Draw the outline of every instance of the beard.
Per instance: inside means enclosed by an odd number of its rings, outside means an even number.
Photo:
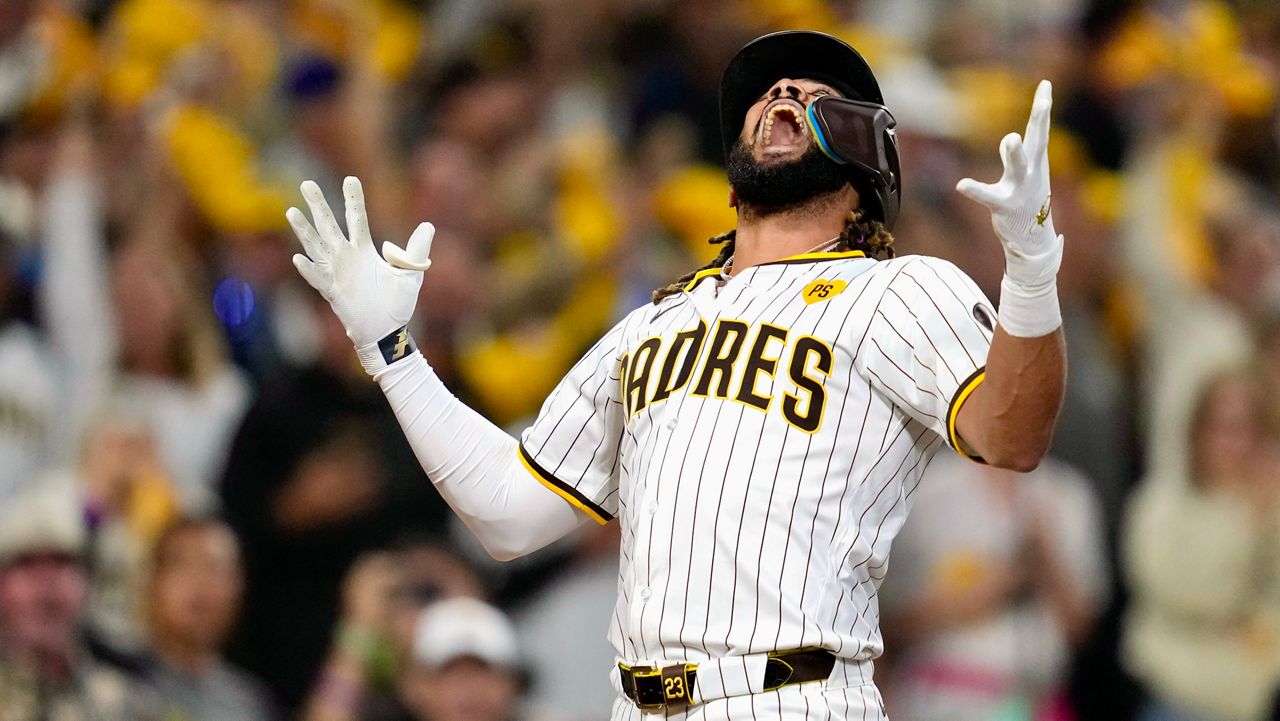
[[[726,164],[728,180],[745,210],[757,216],[765,216],[794,212],[811,205],[839,191],[849,183],[844,169],[824,155],[814,143],[798,159],[769,165],[758,163],[740,137],[732,147]]]

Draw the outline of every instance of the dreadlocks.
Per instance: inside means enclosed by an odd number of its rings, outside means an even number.
[[[896,257],[892,246],[894,239],[889,230],[878,220],[865,219],[863,210],[857,209],[851,212],[833,250],[838,252],[859,250],[864,252],[868,257],[877,258],[882,254],[887,258]],[[708,244],[721,246],[720,252],[714,259],[704,266],[687,273],[672,283],[653,292],[652,297],[654,305],[670,295],[678,294],[700,271],[724,266],[734,254],[736,230],[709,239]]]

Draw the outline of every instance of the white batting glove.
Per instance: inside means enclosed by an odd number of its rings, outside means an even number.
[[[1043,79],[1038,86],[1024,137],[1012,132],[999,144],[1004,170],[1001,180],[994,184],[981,183],[966,177],[955,186],[958,192],[990,208],[993,227],[1004,248],[1006,260],[998,322],[1011,336],[1040,337],[1061,327],[1061,312],[1057,301],[1056,278],[1062,259],[1063,237],[1054,231],[1051,214],[1051,198],[1047,149],[1052,101],[1052,85]]]
[[[285,215],[307,254],[293,255],[293,263],[303,278],[329,302],[355,345],[363,365],[371,375],[409,354],[415,348],[405,328],[414,310],[424,271],[430,266],[429,254],[435,228],[429,223],[421,223],[412,234],[404,250],[388,242],[383,244],[383,256],[379,257],[371,238],[361,183],[356,177],[347,177],[343,184],[347,226],[351,239],[344,235],[318,185],[309,180],[302,183],[301,192],[311,210],[314,226],[300,210],[291,207]]]

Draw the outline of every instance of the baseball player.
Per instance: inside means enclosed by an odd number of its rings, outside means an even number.
[[[1007,259],[998,318],[974,283],[950,263],[926,257],[887,258],[900,200],[896,137],[876,79],[858,52],[838,39],[815,32],[782,32],[755,39],[730,62],[720,88],[721,121],[737,228],[725,236],[719,258],[624,317],[571,369],[517,441],[449,394],[407,332],[435,229],[423,222],[403,248],[384,242],[380,258],[371,240],[359,181],[344,182],[348,239],[314,182],[301,186],[314,224],[294,207],[287,215],[307,254],[293,257],[300,274],[332,303],[366,368],[386,394],[426,473],[495,559],[510,559],[541,548],[585,523],[619,521],[622,533],[617,605],[608,634],[619,661],[609,674],[618,693],[612,719],[884,719],[871,665],[882,650],[876,598],[894,538],[907,516],[913,492],[931,457],[944,445],[975,461],[1024,471],[1035,467],[1048,445],[1063,393],[1065,358],[1055,281],[1064,243],[1052,227],[1047,159],[1051,85],[1040,83],[1024,137],[1010,133],[999,145],[1005,173],[995,185],[962,180],[957,190],[989,208]],[[594,683],[600,669],[581,669],[583,683]]]

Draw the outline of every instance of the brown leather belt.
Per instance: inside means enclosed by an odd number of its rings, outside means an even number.
[[[648,666],[632,667],[619,663],[622,691],[639,709],[646,711],[675,710],[692,704],[691,696],[697,673],[697,663],[676,664],[659,668]],[[835,656],[826,650],[800,650],[796,651],[769,653],[765,667],[763,690],[770,691],[790,685],[829,678],[835,663]]]

